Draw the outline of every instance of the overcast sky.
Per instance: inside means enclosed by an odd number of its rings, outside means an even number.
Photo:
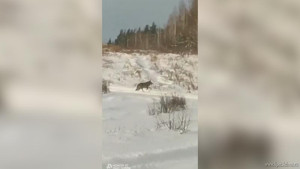
[[[163,27],[166,23],[169,16],[175,8],[177,8],[180,0],[103,0],[103,42],[106,43],[110,37],[113,41],[115,39],[121,29],[136,28],[140,27],[143,28],[147,24],[152,24],[153,20],[158,26]]]

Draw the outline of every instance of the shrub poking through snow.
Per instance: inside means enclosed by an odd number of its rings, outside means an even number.
[[[106,94],[110,92],[109,87],[109,82],[107,80],[103,80],[102,83],[102,93]]]
[[[171,96],[161,96],[160,98],[160,102],[162,113],[170,113],[176,111],[178,111],[186,109],[186,101],[184,97],[180,97],[176,96],[172,95],[174,96],[169,97]]]
[[[161,96],[159,101],[155,101],[151,104],[148,107],[148,114],[155,117],[156,122],[156,126],[157,128],[161,128],[165,127],[171,130],[175,130],[176,131],[178,130],[182,132],[186,132],[189,126],[190,122],[190,117],[188,111],[187,112],[186,99],[183,97],[176,96],[172,95],[174,96]]]

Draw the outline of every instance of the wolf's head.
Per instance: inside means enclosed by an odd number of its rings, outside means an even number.
[[[152,84],[153,84],[151,81],[151,80],[147,83]]]

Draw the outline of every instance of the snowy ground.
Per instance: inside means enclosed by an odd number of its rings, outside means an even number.
[[[192,116],[192,121],[189,132],[183,134],[165,129],[156,129],[155,119],[147,114],[147,106],[156,96],[130,94],[114,92],[103,96],[103,124],[104,128],[103,145],[103,163],[105,167],[108,164],[127,164],[132,168],[149,168],[153,169],[158,168],[174,168],[174,166],[182,167],[173,164],[178,163],[185,166],[184,168],[197,168],[197,100],[193,99],[188,99],[188,106],[190,109]]]
[[[124,91],[124,87],[130,89],[130,91],[134,91],[137,84],[141,82],[145,82],[151,80],[153,83],[152,88],[162,93],[169,93],[173,92],[185,94],[188,93],[195,95],[197,95],[197,75],[198,61],[197,55],[192,55],[185,57],[179,55],[173,54],[160,54],[152,53],[148,54],[134,53],[131,54],[110,52],[103,55],[103,79],[110,81],[112,90],[116,88]]]
[[[154,56],[149,55],[135,54],[110,53],[103,56],[103,77],[111,82],[110,87],[111,93],[103,95],[103,159],[102,157],[103,169],[111,165],[127,165],[132,169],[138,168],[147,169],[178,169],[194,169],[198,168],[197,156],[198,150],[197,140],[198,135],[197,110],[197,89],[188,93],[188,89],[183,83],[177,84],[166,74],[166,70],[170,70],[171,64],[166,62],[180,56],[169,54],[159,54],[154,62],[151,58]],[[187,133],[181,134],[177,131],[171,131],[167,129],[156,129],[155,117],[148,115],[147,109],[149,104],[158,99],[160,95],[165,94],[170,95],[175,92],[186,97],[189,112],[191,116],[191,124]],[[136,84],[140,82],[151,80],[154,84],[152,89],[143,91],[135,91]],[[191,72],[196,80],[196,70],[191,66],[187,66],[183,70]],[[188,60],[197,60],[197,56],[192,56]],[[184,59],[176,61],[179,64],[184,64]],[[141,71],[141,77],[134,72]]]

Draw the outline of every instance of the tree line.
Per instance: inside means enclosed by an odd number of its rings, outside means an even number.
[[[187,2],[181,1],[178,9],[174,10],[172,14],[169,17],[167,24],[164,28],[159,28],[154,22],[150,25],[146,25],[144,28],[121,30],[114,42],[110,39],[108,44],[114,44],[127,49],[157,50],[160,51],[179,53],[197,53],[197,38],[198,4],[198,0],[190,0],[188,4]]]

